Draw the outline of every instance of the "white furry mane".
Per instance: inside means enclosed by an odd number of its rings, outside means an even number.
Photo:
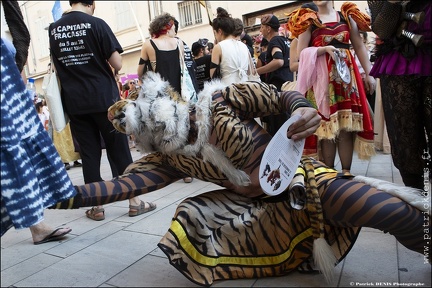
[[[143,78],[143,83],[138,98],[125,108],[126,133],[135,135],[137,142],[137,146],[144,153],[159,151],[163,153],[198,157],[200,154],[204,162],[208,161],[220,169],[232,183],[243,186],[250,185],[250,179],[244,171],[236,169],[230,160],[222,150],[208,143],[211,130],[211,106],[213,93],[226,87],[219,79],[206,83],[204,88],[198,95],[198,99],[196,103],[185,102],[178,93],[171,88],[168,82],[163,80],[158,73],[147,72]],[[188,138],[190,126],[189,117],[189,111],[194,107],[196,111],[197,138],[194,144],[188,144]]]

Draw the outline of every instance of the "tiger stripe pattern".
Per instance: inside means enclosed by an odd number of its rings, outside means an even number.
[[[322,205],[313,211],[307,203],[304,209],[293,209],[290,204],[289,189],[281,194],[271,197],[262,196],[251,198],[226,189],[209,192],[184,200],[178,207],[169,230],[158,245],[166,254],[173,265],[190,280],[201,285],[211,285],[215,280],[260,277],[284,275],[310,260],[313,251],[313,241],[318,237],[324,237],[338,261],[344,258],[354,243],[361,227],[370,227],[384,230],[395,236],[401,243],[410,249],[421,252],[422,246],[424,218],[420,211],[398,198],[365,184],[352,180],[352,175],[342,175],[313,159],[304,158],[297,172],[303,176],[305,188],[308,194],[311,186],[316,188],[312,200]],[[272,137],[252,119],[280,112],[281,107],[301,107],[305,100],[301,94],[292,91],[279,93],[270,85],[259,83],[237,83],[213,94],[211,107],[213,130],[209,138],[217,138],[213,143],[231,159],[234,165],[252,173],[259,168],[264,150]],[[156,152],[144,156],[130,165],[123,176],[113,180],[77,186],[78,195],[74,199],[57,204],[56,208],[74,208],[100,205],[127,199],[159,189],[188,176],[228,187],[226,175],[212,163],[203,160],[199,154],[192,156]],[[126,112],[119,106],[115,113],[119,117]],[[188,141],[196,140],[190,131]],[[245,187],[250,191],[255,187]]]
[[[284,275],[296,269],[311,257],[313,248],[314,233],[308,209],[296,210],[291,208],[287,191],[277,196],[269,196],[256,199],[252,199],[236,194],[225,189],[209,192],[186,199],[179,204],[175,214],[170,228],[157,246],[169,257],[170,263],[185,275],[190,280],[201,285],[210,285],[216,280],[244,278],[255,278]],[[339,262],[343,259],[360,231],[359,227],[335,227],[325,224],[323,228],[327,240]],[[318,191],[322,191],[328,180],[346,176],[338,175],[335,170],[327,168],[319,162],[304,158],[298,170],[305,175],[305,182],[311,182],[308,177],[317,172],[316,182]],[[312,163],[309,168],[304,162]]]
[[[186,199],[179,204],[169,230],[158,244],[159,248],[168,256],[171,264],[190,280],[196,284],[208,286],[219,280],[281,276],[297,269],[304,271],[304,267],[314,268],[310,263],[313,250],[314,233],[308,210],[296,210],[291,208],[287,191],[279,195],[252,199],[238,195],[225,189],[205,193]],[[305,176],[305,183],[309,182],[307,178],[314,174],[324,213],[324,235],[339,263],[348,254],[362,227],[369,227],[384,230],[395,236],[399,242],[410,249],[422,252],[426,243],[422,236],[423,232],[422,226],[423,220],[421,212],[399,199],[365,184],[351,180],[352,175],[343,174],[327,167],[321,162],[311,159],[306,160],[314,166],[312,170],[303,161],[297,172]],[[377,202],[374,198],[383,199]]]

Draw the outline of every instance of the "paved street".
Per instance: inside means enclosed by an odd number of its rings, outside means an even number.
[[[214,189],[219,186],[196,180],[189,184],[179,181],[161,190],[139,197],[147,201],[154,201],[158,206],[157,210],[135,217],[128,217],[128,201],[117,202],[105,206],[106,220],[97,222],[84,217],[85,208],[74,210],[46,210],[46,222],[54,227],[69,226],[74,230],[63,240],[39,245],[33,245],[30,230],[9,230],[1,239],[1,287],[197,287],[169,264],[165,255],[157,248],[157,244],[168,228],[176,207],[182,199]],[[307,275],[294,272],[286,276],[270,278],[237,280],[216,282],[212,287],[375,287],[379,286],[402,287],[406,286],[431,287],[431,264],[424,264],[424,256],[408,250],[397,243],[394,237],[377,230],[364,228],[350,253],[336,268],[338,275],[332,285],[327,285],[322,275]],[[364,175],[402,184],[399,173],[392,163],[390,155],[380,153],[370,161],[361,161],[354,157],[352,173],[356,175]],[[73,184],[83,184],[81,168],[71,168],[68,172]],[[107,179],[111,178],[109,165],[104,153],[102,166],[103,176]],[[138,159],[141,154],[132,148],[133,158]]]

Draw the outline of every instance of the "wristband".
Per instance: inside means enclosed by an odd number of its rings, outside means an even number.
[[[309,101],[307,99],[303,98],[298,98],[291,103],[290,107],[290,111],[291,113],[295,111],[297,109],[301,107],[306,107],[313,108],[313,107]]]

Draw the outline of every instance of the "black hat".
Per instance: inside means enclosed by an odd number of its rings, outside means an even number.
[[[209,41],[207,38],[200,38],[198,41],[193,43],[192,48],[192,52],[194,56],[196,56],[201,48],[205,48],[207,45]]]
[[[93,5],[93,2],[95,1],[76,1],[70,0],[69,3],[71,7],[73,5],[71,4],[80,3],[81,3],[89,5]]]
[[[201,38],[197,41],[201,46],[206,47],[209,41],[207,38]]]
[[[280,25],[278,18],[275,15],[269,14],[265,15],[261,18],[261,24],[269,26],[274,29],[274,30],[279,29]]]
[[[318,7],[312,2],[308,3],[306,3],[301,6],[301,8],[308,8],[314,11],[318,12]]]

